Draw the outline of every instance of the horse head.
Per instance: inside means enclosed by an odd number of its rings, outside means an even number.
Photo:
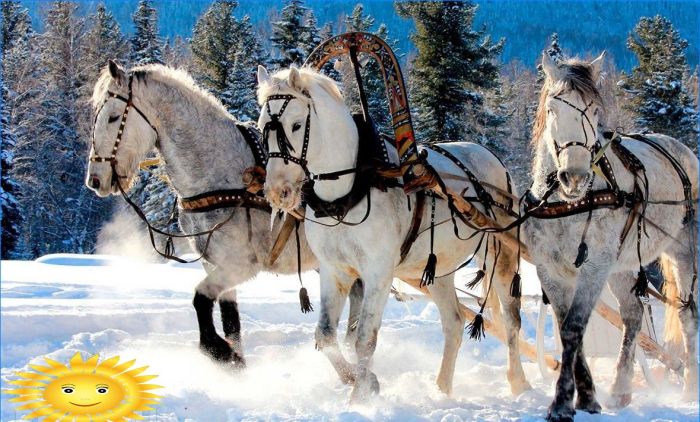
[[[590,63],[574,59],[558,61],[544,52],[542,61],[542,65],[546,78],[542,92],[535,125],[534,141],[546,143],[548,153],[552,156],[554,162],[562,196],[568,201],[576,201],[585,195],[592,180],[594,160],[596,154],[600,120],[603,108],[601,95],[597,87],[604,53]]]
[[[273,207],[288,210],[296,209],[302,203],[302,188],[305,182],[314,179],[313,175],[353,166],[356,162],[358,145],[357,134],[350,110],[345,104],[337,85],[332,79],[306,68],[298,69],[294,67],[279,71],[271,76],[261,65],[258,69],[258,102],[262,106],[258,123],[269,152],[266,180],[264,189],[267,197]],[[340,189],[349,181],[343,180],[334,184],[330,190],[322,188],[329,182],[318,182],[317,187],[322,186],[316,193],[324,200],[333,200],[333,190]]]
[[[97,82],[94,89],[92,99],[94,114],[92,141],[86,178],[86,185],[98,195],[102,197],[119,193],[118,182],[125,191],[131,186],[138,172],[139,163],[155,145],[157,137],[156,131],[138,107],[138,94],[136,90],[139,84],[134,78],[139,78],[137,72],[126,73],[124,69],[115,62],[110,60]]]

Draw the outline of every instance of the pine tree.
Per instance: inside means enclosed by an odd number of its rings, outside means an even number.
[[[194,61],[194,72],[197,79],[213,94],[222,101],[227,110],[240,119],[245,120],[253,119],[258,109],[255,94],[256,85],[255,70],[258,64],[264,63],[264,55],[249,16],[245,16],[239,20],[233,14],[238,3],[228,0],[218,0],[212,4],[197,22],[191,44]]]
[[[136,12],[132,15],[134,26],[134,33],[131,39],[131,60],[133,65],[140,65],[154,63],[162,63],[161,43],[158,38],[157,21],[157,14],[156,9],[152,7],[150,0],[140,0]]]
[[[216,0],[196,22],[191,42],[191,48],[193,56],[194,72],[198,81],[217,97],[221,97],[222,93],[227,89],[227,78],[230,70],[233,66],[233,61],[236,49],[239,43],[239,22],[233,14],[238,2],[228,0]]]
[[[623,76],[620,86],[631,96],[629,108],[636,114],[636,124],[638,128],[666,134],[681,140],[696,151],[698,138],[698,114],[696,106],[684,82],[689,70],[684,50],[689,46],[688,41],[682,38],[669,20],[658,15],[652,18],[642,17],[627,40],[627,47],[633,51],[640,64],[633,68],[631,74]]]
[[[192,67],[192,54],[188,42],[179,36],[175,36],[173,40],[167,39],[163,47],[162,55],[164,63],[169,66],[175,68],[182,68],[188,70]]]
[[[277,50],[278,56],[272,60],[272,63],[279,68],[285,68],[294,64],[298,66],[302,65],[308,55],[321,40],[317,35],[316,23],[316,19],[311,10],[304,6],[302,0],[290,0],[282,10],[280,20],[272,23],[272,35],[270,39],[272,44]]]
[[[15,256],[17,245],[20,239],[20,230],[24,221],[18,196],[21,194],[22,186],[16,178],[15,156],[18,138],[23,132],[15,123],[21,117],[24,106],[32,96],[24,95],[22,79],[30,54],[29,44],[33,34],[29,13],[19,2],[4,0],[0,5],[2,17],[2,68],[0,72],[0,154],[0,219],[2,223],[2,233],[0,245],[2,259],[7,259]],[[12,118],[13,113],[17,118]]]
[[[486,114],[484,107],[484,92],[498,87],[499,67],[494,61],[503,48],[504,39],[494,43],[484,30],[474,31],[472,27],[477,6],[470,2],[447,1],[433,2],[395,3],[400,15],[414,20],[416,31],[411,37],[418,50],[410,74],[411,102],[416,111],[415,123],[421,139],[427,142],[464,139],[478,130],[464,123],[465,113]]]
[[[257,40],[253,27],[250,21],[250,17],[246,15],[239,23],[238,41],[233,56],[233,64],[227,73],[226,84],[226,89],[221,95],[221,100],[230,112],[240,120],[254,120],[259,111],[256,95],[257,82],[255,70],[258,64],[264,63],[263,51]]]
[[[14,147],[16,146],[16,138],[10,127],[10,121],[9,110],[6,106],[7,88],[2,74],[0,74],[0,85],[2,92],[0,99],[0,210],[0,219],[2,223],[2,235],[0,241],[0,247],[2,259],[9,259],[17,244],[19,237],[19,232],[22,221],[20,205],[16,196],[20,189],[19,184],[12,178],[11,171],[13,160]]]
[[[85,20],[77,15],[77,5],[66,1],[55,1],[47,14],[44,33],[40,36],[41,66],[40,82],[45,90],[40,98],[41,102],[35,114],[42,116],[36,123],[37,129],[35,156],[31,157],[28,165],[33,181],[31,197],[22,202],[29,216],[24,229],[28,234],[25,245],[35,255],[57,252],[75,252],[86,253],[93,250],[97,231],[108,212],[109,201],[101,201],[83,185],[88,139],[80,127],[80,117],[89,102],[81,95],[86,84],[87,65],[82,54],[84,50]]]
[[[111,12],[107,10],[103,2],[99,2],[97,6],[94,14],[89,17],[88,22],[88,29],[85,38],[85,46],[84,59],[90,67],[90,74],[88,78],[92,82],[96,81],[101,71],[107,63],[110,58],[122,62],[126,57],[127,51],[125,38],[122,33],[118,24]]]

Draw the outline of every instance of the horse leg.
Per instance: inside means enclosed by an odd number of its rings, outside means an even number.
[[[582,347],[583,336],[590,316],[601,293],[606,279],[606,274],[598,268],[591,268],[591,266],[583,266],[577,280],[573,300],[561,323],[560,335],[563,347],[562,360],[560,373],[556,386],[555,398],[550,406],[547,419],[551,421],[573,421],[574,409],[573,404],[574,390],[578,387],[580,399],[577,404],[584,410],[594,412],[600,412],[600,406],[595,399],[595,391]],[[557,306],[558,317],[564,316],[562,310]],[[580,378],[576,382],[576,375]]]
[[[357,336],[357,329],[363,296],[363,285],[361,279],[357,279],[354,284],[353,284],[349,294],[349,310],[348,321],[345,339],[345,344],[349,346],[355,343]]]
[[[212,274],[208,274],[206,278],[196,287],[193,301],[193,305],[196,311],[200,335],[200,350],[214,360],[221,362],[228,362],[234,359],[234,355],[231,345],[217,334],[213,320],[213,310],[214,302],[223,289],[220,284],[214,282],[215,278]]]
[[[360,402],[372,393],[379,394],[379,384],[377,378],[370,370],[371,360],[375,350],[383,313],[390,291],[393,274],[393,265],[382,265],[378,263],[374,269],[365,269],[368,276],[363,275],[362,279],[364,283],[364,295],[358,328],[358,336],[355,347],[358,360],[355,383],[351,395],[351,402]]]
[[[245,361],[243,355],[241,336],[241,328],[240,317],[238,309],[236,293],[236,289],[229,289],[221,294],[218,299],[220,309],[223,328],[226,340],[230,342],[233,354],[232,358],[235,365],[239,367],[245,367]]]
[[[491,308],[494,322],[498,329],[505,328],[508,349],[507,364],[507,378],[513,395],[518,395],[532,388],[526,378],[523,370],[519,348],[519,343],[521,324],[520,310],[521,306],[521,299],[514,297],[510,294],[513,277],[517,269],[517,258],[514,253],[504,247],[499,257],[493,279],[493,288],[497,297],[491,296],[486,299],[488,304]],[[488,268],[492,268],[492,264],[488,262]]]
[[[684,360],[684,382],[683,399],[687,401],[698,400],[698,362],[696,358],[697,352],[698,320],[698,310],[697,306],[698,294],[697,281],[693,281],[693,260],[698,258],[684,245],[674,245],[674,249],[665,254],[670,268],[664,267],[664,273],[671,271],[674,276],[668,281],[675,280],[679,296],[676,300],[687,300],[691,294],[696,301],[692,307],[682,307],[677,311],[682,327],[685,352]],[[696,235],[696,231],[692,230],[691,236]]]
[[[434,284],[427,286],[431,297],[437,306],[440,313],[443,334],[445,340],[442,360],[437,379],[438,388],[445,394],[449,396],[452,391],[455,364],[462,341],[464,328],[464,317],[459,308],[459,304],[454,286],[454,274],[436,278]]]
[[[322,265],[320,273],[321,280],[320,284],[321,304],[319,319],[315,334],[316,348],[324,353],[338,374],[343,383],[350,384],[355,381],[354,366],[346,360],[341,351],[338,343],[337,334],[338,323],[349,291],[354,280],[340,272],[329,275]]]
[[[634,373],[634,368],[636,345],[636,339],[642,325],[644,307],[642,302],[630,291],[636,282],[636,276],[630,272],[616,274],[608,283],[618,302],[623,324],[623,337],[617,363],[614,381],[611,390],[612,399],[611,408],[623,408],[631,403],[632,395],[631,381]]]

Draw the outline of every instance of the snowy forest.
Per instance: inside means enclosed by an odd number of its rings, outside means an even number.
[[[523,61],[511,48],[526,41],[533,52],[547,47],[560,48],[565,54],[591,58],[601,52],[583,47],[581,38],[567,37],[571,27],[542,39],[522,36],[516,40],[492,35],[498,24],[494,7],[512,13],[513,2],[491,2],[486,5],[494,22],[484,19],[479,4],[464,2],[371,2],[371,7],[347,3],[347,9],[332,16],[322,2],[290,0],[248,13],[235,1],[191,2],[198,13],[188,34],[161,30],[166,26],[183,27],[182,19],[169,22],[174,13],[165,1],[138,0],[127,24],[112,9],[132,2],[47,2],[2,0],[1,147],[2,169],[2,259],[30,259],[57,252],[94,253],[99,247],[100,229],[125,208],[122,199],[100,199],[83,185],[93,121],[90,101],[93,85],[109,58],[129,67],[153,62],[186,69],[240,121],[257,120],[255,69],[259,63],[273,69],[302,64],[314,47],[329,36],[348,31],[368,31],[385,38],[401,57],[419,142],[464,140],[487,145],[505,161],[521,191],[529,182],[531,127],[542,77],[535,62]],[[671,2],[670,15],[647,5],[639,9],[650,13],[624,28],[616,28],[625,37],[608,37],[611,52],[625,50],[632,60],[606,60],[602,84],[609,126],[627,132],[649,130],[672,135],[698,151],[698,88],[697,47],[687,40],[697,40],[697,33],[683,33],[669,15],[679,16],[677,2]],[[144,170],[131,193],[156,226],[175,228],[174,195],[161,176],[162,168],[154,166]],[[369,63],[362,71],[372,114],[381,131],[387,131],[387,111],[382,82],[375,64]],[[348,103],[358,104],[351,73],[342,69],[332,75],[342,83]],[[402,25],[395,27],[397,21],[385,22],[381,18],[397,14]],[[682,21],[683,28],[696,28],[697,22]],[[568,8],[553,1],[552,8]],[[697,13],[686,13],[683,18],[697,17]],[[387,12],[372,15],[379,8]]]

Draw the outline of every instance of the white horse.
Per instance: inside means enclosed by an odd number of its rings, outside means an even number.
[[[608,140],[601,129],[605,112],[597,87],[603,55],[590,63],[574,60],[556,62],[544,53],[543,66],[546,76],[533,133],[535,156],[532,192],[536,202],[549,195],[549,201],[560,201],[559,211],[586,206],[587,202],[607,201],[605,191],[616,192],[611,186],[617,184],[618,192],[637,193],[637,201],[630,196],[624,198],[638,204],[634,209],[622,203],[608,208],[598,208],[562,218],[529,220],[524,228],[525,239],[536,264],[542,286],[556,313],[563,345],[562,366],[548,418],[554,421],[574,420],[574,389],[578,394],[575,408],[596,414],[601,408],[595,397],[595,389],[582,347],[582,338],[591,313],[607,280],[619,303],[625,330],[612,390],[613,406],[624,406],[631,400],[635,339],[640,329],[643,311],[642,304],[631,290],[643,292],[646,285],[644,272],[641,267],[662,257],[666,284],[675,284],[681,297],[670,299],[683,301],[687,306],[667,309],[667,316],[679,312],[685,342],[684,397],[698,399],[698,364],[696,360],[697,310],[693,298],[697,298],[697,287],[693,276],[696,260],[697,228],[694,215],[685,214],[696,211],[698,194],[698,161],[694,153],[675,139],[659,134],[645,134],[646,142],[622,136],[621,147],[614,144],[605,149]],[[639,170],[637,178],[627,167],[643,164],[646,176]],[[684,195],[683,173],[689,177],[688,192]],[[638,159],[638,163],[623,152],[625,148]],[[599,161],[601,147],[606,158]],[[665,156],[661,150],[666,150],[672,159]]]
[[[99,159],[114,156],[116,173],[120,176],[123,188],[127,191],[138,171],[139,163],[156,147],[166,163],[165,171],[180,200],[207,192],[243,188],[242,175],[245,169],[255,165],[254,154],[233,119],[218,100],[198,87],[186,72],[158,65],[136,67],[128,73],[111,61],[94,88],[93,99],[96,114],[86,184],[100,196],[120,193],[117,184],[119,179],[113,172],[111,159]],[[221,362],[244,363],[240,335],[240,320],[234,287],[252,278],[261,271],[288,274],[297,272],[296,249],[293,241],[286,246],[273,266],[268,265],[269,253],[280,226],[272,233],[270,229],[270,213],[256,208],[221,208],[203,212],[179,212],[179,225],[186,234],[208,229],[232,216],[213,236],[202,260],[207,276],[196,288],[193,304],[196,309],[200,333],[200,346],[204,353]],[[301,229],[302,271],[317,268],[317,262],[309,248]],[[226,341],[216,333],[212,316],[214,302],[218,298]],[[353,288],[350,320],[356,319],[362,286]],[[190,239],[191,248],[199,254],[205,250],[205,236]],[[126,103],[130,98],[132,111],[120,126]]]
[[[431,296],[439,308],[445,341],[443,357],[437,381],[438,387],[445,393],[451,393],[455,361],[461,343],[464,323],[455,292],[453,270],[477,249],[479,235],[465,242],[456,238],[451,224],[436,225],[434,229],[434,251],[429,236],[431,206],[426,207],[422,228],[425,233],[418,238],[402,263],[400,257],[400,247],[408,232],[412,217],[409,201],[415,205],[416,195],[407,196],[400,187],[390,187],[385,191],[375,188],[358,191],[352,187],[359,174],[338,175],[337,180],[317,180],[304,194],[307,200],[311,194],[330,207],[332,201],[354,196],[357,200],[339,224],[336,218],[314,215],[314,209],[307,207],[306,215],[318,221],[306,224],[307,239],[320,264],[321,290],[321,309],[316,334],[317,347],[322,350],[343,380],[354,383],[351,399],[357,401],[379,390],[376,376],[370,371],[371,359],[376,347],[383,310],[389,294],[393,277],[416,282],[421,279],[428,255],[432,249],[437,259],[436,279],[428,286]],[[302,187],[309,177],[352,168],[358,165],[359,135],[350,112],[334,80],[308,69],[283,70],[270,77],[264,67],[258,67],[258,98],[262,108],[258,126],[267,130],[270,156],[265,187],[266,195],[272,205],[284,210],[293,210],[302,203]],[[515,254],[505,248],[501,249],[498,265],[494,265],[495,241],[489,237],[485,242],[490,251],[486,264],[493,279],[492,286],[498,296],[508,341],[508,377],[513,393],[517,394],[529,388],[522,369],[518,348],[520,298],[510,296],[510,287],[517,265]],[[345,295],[356,277],[364,281],[364,293],[356,343],[357,365],[353,365],[344,358],[337,344],[336,330]],[[442,145],[480,179],[505,191],[509,188],[505,169],[496,157],[483,147],[467,143],[453,143]],[[465,180],[465,173],[446,156],[430,151],[429,160],[453,189],[473,194],[475,187]],[[435,221],[449,221],[450,213],[446,201],[436,200],[435,205]],[[475,232],[458,221],[460,236],[468,236]],[[496,215],[504,223],[511,218],[498,208]],[[491,295],[495,318],[499,318],[498,301]],[[483,261],[486,247],[481,247],[476,258]],[[394,162],[399,162],[395,150],[391,150]],[[493,194],[503,202],[503,197]]]

